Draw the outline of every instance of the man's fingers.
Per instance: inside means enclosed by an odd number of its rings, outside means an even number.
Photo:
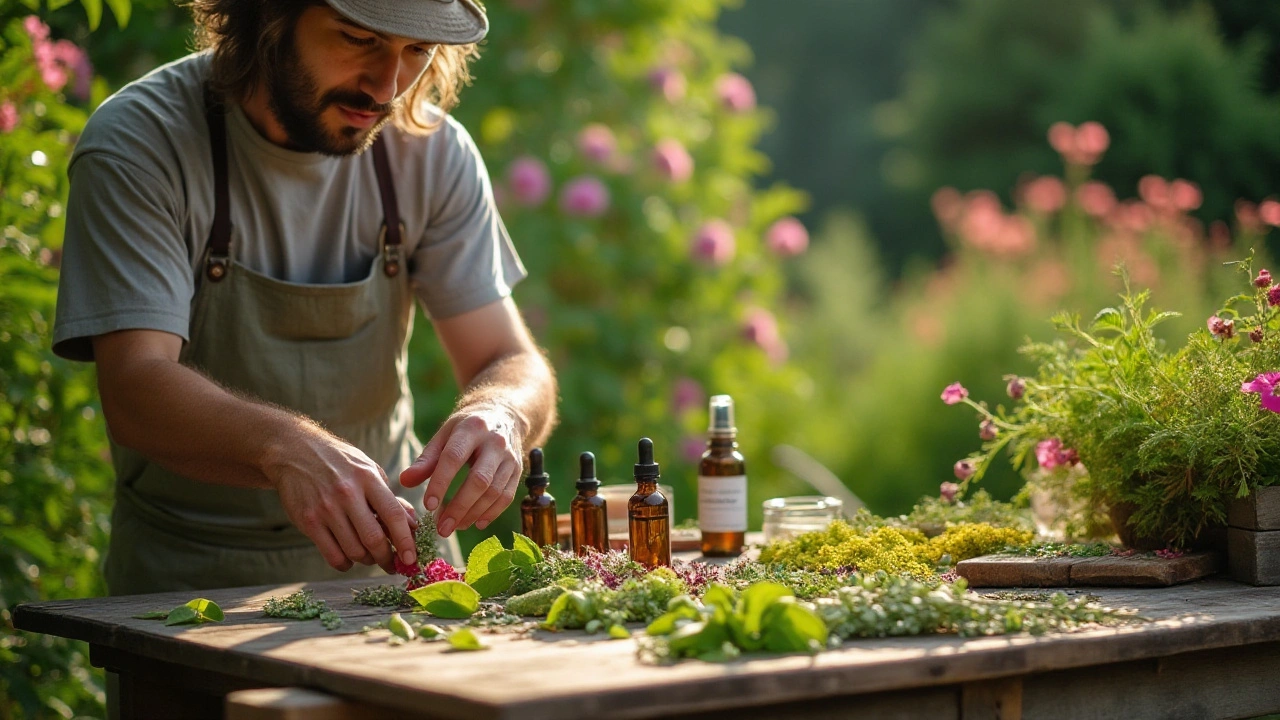
[[[522,466],[509,459],[501,464],[497,473],[494,487],[473,508],[463,522],[462,527],[474,522],[477,528],[483,530],[509,506],[518,491]]]
[[[343,551],[328,528],[322,525],[317,525],[306,533],[316,546],[322,556],[330,566],[339,571],[349,570],[353,564]]]
[[[355,562],[365,565],[373,564],[373,558],[363,543],[359,534],[343,511],[335,511],[328,524],[329,529],[337,541],[346,557]]]
[[[439,507],[449,486],[458,472],[472,457],[476,450],[476,436],[462,431],[460,426],[455,431],[443,449],[426,491],[425,503],[428,510]],[[458,498],[468,488],[465,482],[439,517],[439,532],[441,536],[448,536],[457,526],[463,512],[485,488],[470,492],[476,497],[465,496],[465,502],[457,509]]]
[[[462,529],[468,527],[483,509],[487,509],[501,494],[505,489],[505,478],[498,473],[503,458],[497,453],[490,451],[479,453],[462,485],[443,511],[440,520],[441,535],[445,535],[454,529]]]
[[[398,498],[391,494],[384,486],[369,501],[386,531],[382,541],[385,548],[387,537],[404,564],[413,564],[416,560],[416,545],[409,521],[409,516]],[[388,548],[386,559],[390,564],[391,553]],[[382,565],[382,558],[375,552],[375,556]],[[382,528],[377,528],[380,534]],[[378,527],[375,521],[374,528]]]
[[[402,507],[405,512],[408,523],[411,531],[416,531],[419,523],[416,511],[411,502],[404,498],[396,496],[396,499]]]
[[[426,445],[417,460],[400,473],[400,484],[405,487],[415,487],[430,478],[434,472],[445,444],[451,435],[453,426],[457,424],[457,418],[450,418],[441,427]],[[437,504],[426,508],[433,511],[439,504],[439,498],[435,498]]]

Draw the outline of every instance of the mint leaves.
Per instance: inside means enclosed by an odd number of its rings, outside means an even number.
[[[463,582],[452,580],[436,582],[409,592],[410,596],[428,612],[440,618],[453,619],[460,619],[469,617],[478,610],[481,596],[477,590]]]
[[[671,601],[668,612],[652,622],[645,632],[653,638],[648,651],[659,659],[695,658],[712,661],[729,660],[745,652],[815,652],[825,647],[828,639],[827,627],[822,619],[806,606],[798,604],[790,588],[771,582],[759,582],[750,586],[737,597],[730,588],[716,583],[710,586],[699,603],[685,596]]]
[[[219,622],[224,620],[224,613],[217,604],[210,600],[203,598],[198,598],[167,611],[158,610],[145,612],[131,617],[136,619],[157,620],[164,620],[166,626],[189,624],[199,624],[207,622]]]
[[[529,569],[543,560],[542,552],[530,539],[522,535],[513,533],[513,549],[505,549],[497,537],[490,537],[475,547],[468,558],[465,579],[467,584],[476,590],[482,598],[487,598],[507,592],[511,587],[513,570],[518,567]]]

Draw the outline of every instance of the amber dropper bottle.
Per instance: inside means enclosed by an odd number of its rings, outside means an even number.
[[[579,477],[576,484],[577,494],[571,502],[571,526],[573,551],[580,556],[586,556],[590,551],[608,552],[608,528],[606,500],[598,495],[597,491],[600,484],[595,474],[595,459],[593,453],[585,452],[580,455],[580,468]]]
[[[637,486],[636,492],[628,501],[629,544],[631,559],[647,567],[667,566],[671,564],[670,520],[668,502],[658,488],[659,464],[654,462],[653,443],[649,438],[642,438],[639,442],[639,461],[634,467],[634,475]]]
[[[698,495],[698,514],[701,533],[701,551],[704,556],[715,557],[737,556],[743,552],[747,525],[747,482],[744,456],[737,449],[733,399],[727,395],[715,395],[709,399],[710,414],[707,447],[699,462]]]
[[[529,475],[525,482],[529,493],[521,502],[522,533],[531,539],[537,546],[558,545],[558,539],[555,498],[545,490],[549,483],[549,476],[544,472],[543,450],[535,448],[530,451],[529,462]]]

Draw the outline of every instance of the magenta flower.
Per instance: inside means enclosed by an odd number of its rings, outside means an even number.
[[[748,111],[756,107],[756,95],[753,87],[748,79],[737,73],[726,73],[718,78],[715,84],[716,93],[723,106],[730,111],[737,113]]]
[[[1012,399],[1017,400],[1021,399],[1025,392],[1025,382],[1020,378],[1014,377],[1009,380],[1006,389],[1007,393]]]
[[[1254,286],[1261,289],[1270,287],[1272,283],[1272,278],[1271,273],[1263,267],[1253,281]]]
[[[807,249],[809,242],[809,235],[804,225],[794,217],[784,217],[773,223],[766,232],[766,242],[771,251],[782,257],[796,256],[802,253]]]
[[[616,139],[612,130],[606,125],[599,123],[593,123],[582,128],[577,137],[577,146],[580,153],[593,162],[599,164],[604,164],[608,162],[616,150]]]
[[[65,70],[69,70],[75,81],[70,93],[79,100],[84,101],[89,100],[92,75],[92,66],[85,51],[71,41],[63,39],[53,43],[53,55],[55,62]]]
[[[33,42],[48,40],[50,32],[48,26],[44,23],[36,16],[31,15],[24,18],[23,25],[25,30],[31,38]]]
[[[949,385],[942,391],[941,398],[945,404],[950,405],[958,404],[970,395],[968,391],[958,382]]]
[[[725,221],[721,219],[712,219],[703,224],[695,234],[691,242],[691,254],[694,259],[704,264],[712,266],[723,266],[732,260],[736,249],[736,243],[733,228]]]
[[[507,184],[511,192],[511,196],[518,204],[529,207],[539,206],[547,199],[551,191],[551,176],[544,162],[534,156],[522,156],[513,161],[507,171]]]
[[[1082,124],[1077,128],[1065,122],[1054,123],[1050,128],[1048,134],[1049,143],[1068,163],[1078,165],[1095,165],[1109,146],[1109,135],[1104,127],[1098,123],[1090,121]]]
[[[1280,201],[1272,200],[1264,200],[1258,207],[1259,219],[1265,223],[1276,227],[1280,227]]]
[[[448,580],[460,580],[462,576],[457,569],[442,558],[437,558],[425,567],[424,574],[427,578],[428,584]]]
[[[953,503],[955,500],[960,490],[960,486],[956,483],[948,481],[941,483],[939,493],[941,499],[947,503]],[[968,461],[960,461],[962,463]]]
[[[0,104],[0,133],[8,133],[13,131],[18,125],[20,120],[17,108],[12,102],[6,101]]]
[[[1280,305],[1280,285],[1275,285],[1270,288],[1267,293],[1267,297],[1268,305],[1273,307],[1279,305]]]
[[[787,345],[780,334],[776,320],[772,313],[762,308],[754,308],[747,312],[742,328],[742,334],[745,339],[761,348],[774,363],[781,363],[787,359],[789,352]]]
[[[678,70],[671,68],[664,67],[652,70],[648,75],[648,80],[651,88],[660,93],[669,103],[676,103],[685,97],[687,86],[685,76]]]
[[[1117,205],[1117,199],[1111,188],[1104,183],[1097,181],[1088,181],[1081,185],[1075,192],[1075,201],[1086,214],[1096,218],[1106,217]]]
[[[979,435],[982,440],[987,441],[994,440],[998,435],[998,428],[992,420],[986,419],[980,425]]]
[[[1169,186],[1171,200],[1175,209],[1184,212],[1189,212],[1199,208],[1203,200],[1203,194],[1198,185],[1183,179],[1175,179]]]
[[[1273,412],[1280,413],[1280,398],[1274,394],[1275,387],[1280,381],[1280,372],[1261,373],[1253,380],[1241,384],[1241,391],[1248,394],[1257,393],[1260,397],[1260,407]]]
[[[1035,452],[1037,460],[1042,469],[1049,470],[1065,466],[1073,466],[1079,462],[1079,456],[1075,449],[1063,447],[1060,439],[1055,437],[1044,440],[1037,444]]]
[[[1050,176],[1042,176],[1027,183],[1022,192],[1023,201],[1033,211],[1042,214],[1050,214],[1058,211],[1065,205],[1067,194],[1065,186],[1060,179]]]
[[[1234,320],[1224,319],[1214,315],[1209,318],[1207,322],[1208,328],[1214,336],[1224,339],[1229,339],[1235,336],[1235,325]]]
[[[954,474],[959,480],[964,481],[972,477],[976,471],[976,465],[971,461],[966,459],[958,461],[954,464],[953,469]]]
[[[674,384],[672,392],[672,404],[675,415],[680,415],[689,410],[700,408],[706,401],[705,391],[699,382],[689,377],[681,377]]]
[[[682,143],[674,138],[666,138],[658,142],[655,146],[653,154],[653,162],[656,169],[666,180],[677,183],[686,181],[692,176],[694,169],[694,161]]]
[[[584,217],[598,217],[606,212],[610,203],[610,196],[608,190],[602,181],[595,177],[587,175],[575,178],[569,181],[562,190],[560,196],[560,207],[562,211],[571,216]]]

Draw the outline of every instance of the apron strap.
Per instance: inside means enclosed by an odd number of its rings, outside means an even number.
[[[398,204],[391,173],[384,135],[380,133],[372,145],[373,160],[384,214],[381,243],[384,260],[384,273],[389,277],[395,277],[399,274],[402,264],[401,242],[404,229],[400,219]]]
[[[204,90],[205,114],[209,129],[214,173],[215,206],[213,223],[208,240],[206,260],[206,277],[216,283],[226,276],[229,265],[229,252],[231,237],[230,204],[229,200],[225,108],[220,100],[207,85]]]

